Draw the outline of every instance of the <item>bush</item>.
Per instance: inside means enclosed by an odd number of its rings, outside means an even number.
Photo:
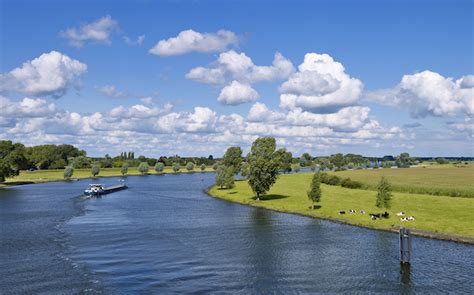
[[[186,169],[190,172],[194,170],[195,166],[194,163],[190,162],[189,161],[186,165]]]
[[[321,183],[323,183],[329,185],[339,185],[341,181],[341,180],[338,176],[334,175],[330,175],[326,173],[320,173],[320,179]]]
[[[159,173],[163,172],[164,168],[164,164],[161,162],[157,162],[155,166],[155,170],[158,174]]]
[[[355,188],[360,188],[362,187],[362,183],[358,182],[359,181],[354,181],[349,178],[344,178],[341,182],[341,186],[346,188],[357,189]]]
[[[141,162],[138,167],[137,170],[143,175],[147,174],[149,170],[149,166],[147,162]]]

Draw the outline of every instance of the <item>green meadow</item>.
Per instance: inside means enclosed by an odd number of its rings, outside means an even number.
[[[21,171],[20,175],[7,179],[5,185],[18,183],[31,182],[37,183],[40,182],[56,181],[64,179],[63,175],[64,171],[62,168],[57,170],[47,170],[25,171]],[[98,177],[105,177],[122,176],[121,172],[121,168],[101,168]],[[73,175],[70,179],[75,179],[92,178],[91,169],[75,169]],[[163,172],[159,173],[154,170],[152,166],[147,174],[153,174],[174,173],[171,167],[165,167]],[[141,174],[136,167],[129,167],[127,175],[141,175]],[[184,168],[186,167],[181,167],[180,173],[190,173]],[[206,167],[205,172],[209,172],[214,171],[211,167]],[[201,172],[200,167],[196,167],[193,172]]]
[[[351,170],[332,172],[336,175],[342,178],[349,178],[363,183],[369,189],[375,189],[379,180],[382,175],[386,177],[390,182],[394,191],[412,193],[466,197],[474,197],[474,165],[471,164],[459,167],[449,164],[444,165],[438,165],[415,167],[403,169],[396,169],[392,168],[365,170]]]
[[[474,241],[474,198],[455,198],[447,196],[435,196],[424,194],[417,194],[393,192],[392,205],[389,218],[372,220],[368,213],[379,213],[385,211],[375,207],[375,198],[376,194],[375,190],[349,189],[338,186],[321,185],[322,193],[322,199],[317,209],[311,210],[311,203],[307,197],[307,193],[313,173],[297,173],[299,174],[280,175],[276,183],[264,198],[259,201],[255,200],[255,196],[246,181],[237,181],[234,189],[220,189],[214,186],[209,190],[210,195],[230,201],[279,211],[300,214],[320,218],[335,220],[355,225],[386,230],[393,230],[403,227],[414,229],[421,234],[438,236],[449,235],[447,238],[466,237],[470,242]],[[375,185],[382,173],[398,185],[403,185],[405,178],[407,185],[419,185],[415,178],[423,170],[415,169],[390,169],[379,170],[353,171],[346,171],[344,175],[362,181]],[[462,183],[470,188],[471,184],[456,178],[451,170],[447,169],[448,173],[444,179],[443,186],[448,186],[449,178],[455,183]],[[402,211],[406,212],[406,216],[415,216],[415,221],[402,221],[395,214]],[[433,185],[437,184],[436,178],[430,176],[441,172],[434,172],[423,179],[422,185],[428,185],[431,181]],[[350,209],[357,210],[356,214],[349,214]],[[338,211],[346,211],[345,215],[340,215]],[[407,173],[408,177],[404,178],[402,172]],[[364,210],[366,214],[361,214],[359,210]]]

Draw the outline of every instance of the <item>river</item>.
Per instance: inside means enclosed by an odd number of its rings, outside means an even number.
[[[401,269],[398,259],[398,234],[378,231],[235,204],[209,197],[204,191],[215,181],[212,173],[193,174],[135,176],[126,178],[129,189],[95,199],[84,200],[79,196],[90,180],[37,184],[0,189],[0,294],[30,293],[59,294],[85,293],[90,294],[119,294],[142,293],[148,294],[201,293],[280,294],[307,293],[422,293],[426,294],[447,293],[473,294],[474,286],[474,247],[457,243],[414,237],[412,263],[410,269]],[[107,185],[117,184],[121,178],[104,178],[99,181]]]

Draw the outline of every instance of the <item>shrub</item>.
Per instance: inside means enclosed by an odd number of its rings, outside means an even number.
[[[342,178],[341,185],[342,187],[354,189],[363,187],[362,186],[362,183],[358,182],[359,181],[354,181],[349,178],[344,178],[343,180]]]
[[[192,162],[188,162],[186,165],[186,169],[190,172],[194,170],[195,166]]]
[[[341,180],[338,176],[334,175],[330,175],[326,173],[320,173],[320,182],[329,185],[339,185],[341,181]]]
[[[65,179],[70,179],[72,176],[74,172],[74,170],[72,166],[67,166],[64,171],[64,174],[63,175]]]
[[[138,167],[138,171],[143,175],[148,173],[149,167],[148,163],[146,162],[141,162]]]
[[[159,173],[163,172],[164,168],[164,164],[161,162],[157,162],[155,166],[155,171]]]
[[[204,165],[203,163],[200,167],[201,171],[205,171],[206,167],[205,163]]]

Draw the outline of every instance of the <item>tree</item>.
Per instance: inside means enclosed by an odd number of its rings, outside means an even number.
[[[155,171],[159,173],[163,172],[164,168],[164,164],[161,162],[157,162],[155,166]]]
[[[315,162],[313,161],[311,161],[310,166],[311,171],[314,172],[315,171],[317,167]]]
[[[214,163],[212,167],[213,169],[213,170],[217,171],[217,170],[219,166],[219,164],[218,163]]]
[[[339,153],[338,153],[334,155],[331,155],[330,159],[329,159],[331,164],[332,163],[335,167],[340,168],[343,166],[344,166],[345,162],[343,154]]]
[[[240,170],[241,165],[242,161],[242,151],[240,147],[229,147],[224,155],[222,160],[222,164],[227,167],[232,167],[234,171],[234,174],[238,173]]]
[[[411,164],[412,160],[410,157],[411,156],[407,153],[401,153],[396,159],[396,165],[400,168],[409,168]]]
[[[200,168],[202,172],[203,170],[203,173],[206,169],[206,165],[205,164],[201,164]]]
[[[84,156],[78,156],[77,158],[76,156],[72,162],[72,166],[76,169],[86,168],[90,168],[91,166],[91,160],[88,158]]]
[[[175,173],[179,172],[181,168],[179,162],[174,162],[172,166],[172,168]]]
[[[242,177],[247,178],[249,174],[249,164],[247,162],[243,162],[241,166],[241,168],[240,173]]]
[[[382,176],[377,188],[376,203],[376,207],[389,209],[391,206],[391,200],[392,196],[390,183],[386,180],[384,176]]]
[[[97,164],[93,164],[91,168],[91,174],[94,176],[92,177],[96,177],[100,172],[100,166]]]
[[[300,158],[299,163],[300,161],[301,166],[308,166],[310,162],[312,159],[311,155],[308,153],[303,153],[301,157]]]
[[[275,182],[277,178],[280,165],[279,164],[279,160],[275,152],[276,146],[276,142],[274,138],[268,137],[263,137],[255,140],[247,157],[247,161],[249,165],[249,173],[248,182],[259,201],[260,195],[265,194]]]
[[[73,176],[74,170],[72,166],[67,166],[64,171],[63,176],[65,179],[69,179]]]
[[[276,153],[277,153],[277,158],[279,159],[280,165],[280,171],[284,173],[288,173],[292,171],[292,154],[291,152],[287,152],[286,149],[282,148],[283,149],[278,149]]]
[[[234,187],[234,167],[231,166],[227,167],[229,166],[220,165],[217,170],[216,177],[216,185],[221,187],[221,189],[224,187],[229,188],[227,189]]]
[[[442,157],[439,157],[434,160],[439,164],[445,164],[449,163],[449,161]]]
[[[195,166],[194,163],[190,162],[189,161],[186,165],[186,169],[190,172],[194,170]]]
[[[147,162],[141,162],[138,167],[138,171],[143,175],[148,173],[149,169],[149,166]]]
[[[312,208],[314,211],[315,207],[315,202],[320,202],[321,196],[321,192],[320,185],[321,181],[320,177],[321,177],[320,173],[315,173],[313,176],[312,181],[310,186],[310,190],[307,192],[308,196],[308,197],[312,202]]]
[[[124,163],[121,168],[121,173],[123,176],[127,174],[128,172],[129,165],[126,163]]]

